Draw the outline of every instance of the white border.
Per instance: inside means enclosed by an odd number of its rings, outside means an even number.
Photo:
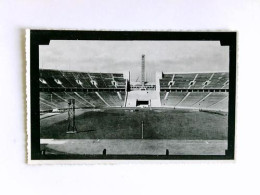
[[[27,133],[27,162],[30,164],[32,164],[31,155],[31,108],[31,102],[30,85],[30,29],[26,29],[26,42],[25,46],[26,56],[26,100],[27,114],[26,112],[27,120],[27,127],[26,125]]]

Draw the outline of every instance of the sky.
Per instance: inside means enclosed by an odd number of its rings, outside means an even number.
[[[152,82],[155,81],[155,72],[161,72],[183,73],[192,72],[228,72],[229,68],[229,46],[221,46],[219,41],[105,41],[59,40],[52,40],[49,45],[39,45],[39,61],[40,69],[49,69],[68,70],[72,71],[113,73],[130,71],[131,77],[131,81],[141,81],[141,57],[143,53],[145,55],[146,77],[146,81]]]

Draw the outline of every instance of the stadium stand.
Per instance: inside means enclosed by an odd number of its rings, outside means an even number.
[[[213,73],[213,75],[210,80],[210,83],[206,86],[204,87],[206,88],[210,88],[208,89],[215,88],[223,88],[229,86],[227,85],[226,84],[227,81],[228,83],[229,77],[228,73]]]
[[[178,104],[178,106],[183,107],[191,107],[207,95],[208,95],[208,93],[198,92],[192,92],[194,93],[189,92],[187,95],[186,97],[185,95],[186,98]]]
[[[40,102],[40,109],[41,113],[43,111],[52,111],[54,108],[55,110],[55,108],[41,101]]]
[[[228,93],[226,92],[212,92],[208,93],[204,92],[185,92],[187,93],[181,92],[161,92],[161,103],[163,107],[168,107],[166,106],[173,107],[183,107],[199,109],[203,109],[222,110],[226,110],[228,107]]]
[[[164,106],[175,106],[189,93],[177,92],[161,92],[161,105]]]
[[[210,106],[209,105],[209,109],[218,110],[223,110],[227,111],[228,109],[228,96],[227,96],[218,102]]]
[[[224,73],[200,73],[180,74],[163,74],[163,76],[161,80],[160,78],[160,83],[161,89],[212,89],[228,89],[228,85],[229,75],[230,74],[222,72]]]
[[[196,78],[194,85],[193,85],[189,88],[194,89],[200,89],[204,88],[206,81],[208,81],[210,78],[212,74],[213,73],[200,73]]]
[[[75,108],[88,108],[113,107],[120,107],[124,106],[126,91],[125,93],[127,82],[123,74],[119,73],[93,73],[73,72],[67,71],[49,70],[45,70],[41,69],[40,72],[39,84],[40,90],[40,111],[43,111],[57,109],[68,109],[68,99],[75,99]],[[82,91],[83,90],[91,90],[93,91]],[[108,90],[110,91],[103,91]]]
[[[63,100],[56,95],[56,93],[50,93],[40,92],[41,111],[43,109],[42,106],[42,104],[47,105],[53,109],[60,108],[66,108],[67,106],[67,102]]]
[[[59,109],[64,109],[68,108],[68,99],[75,99],[75,108],[91,108],[114,107],[124,107],[131,93],[127,92],[127,81],[121,73],[91,73],[75,72],[52,70],[40,70],[39,86],[40,88],[40,111]],[[178,74],[162,74],[162,78],[159,79],[160,87],[158,94],[160,94],[157,99],[160,99],[159,105],[166,107],[187,108],[204,109],[223,110],[227,109],[228,105],[229,73],[220,72],[218,73],[200,73]],[[149,94],[144,97],[139,97],[140,93],[136,93],[134,99],[151,99],[152,95]]]
[[[125,92],[109,92],[103,91],[101,92],[40,92],[40,110],[42,111],[47,110],[60,109],[64,109],[68,108],[68,100],[71,99],[75,99],[75,108],[89,108],[112,107],[120,107],[124,106],[125,94]]]
[[[221,72],[217,73],[202,73],[180,74],[162,74],[162,78],[160,80],[160,91],[161,105],[164,107],[179,107],[201,109],[223,110],[227,111],[228,107],[228,101],[229,79],[229,74],[226,72]]]
[[[227,110],[228,106],[228,93],[226,92],[197,92],[161,92],[161,105],[164,107],[183,107],[201,109],[224,110]]]
[[[205,99],[201,99],[203,100],[198,102],[194,105],[193,105],[194,107],[203,108],[208,108],[214,105],[215,105],[224,99],[228,97],[228,93],[226,92],[213,92],[215,93],[210,93]]]
[[[125,92],[108,92],[104,91],[102,92],[98,92],[107,104],[114,107],[123,107],[124,105],[125,96]]]
[[[66,71],[50,70],[45,70],[41,69],[40,72],[40,76],[39,81],[40,88],[83,88],[87,89],[94,88],[119,88],[124,89],[126,85],[126,78],[125,80],[123,74],[113,73],[92,73],[70,72]]]
[[[77,94],[85,100],[89,102],[91,104],[95,106],[93,107],[105,107],[106,105],[97,95],[95,92],[83,93],[85,92],[77,92]]]

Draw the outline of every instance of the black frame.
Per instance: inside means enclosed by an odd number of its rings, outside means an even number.
[[[31,138],[31,160],[90,160],[96,159],[117,160],[123,159],[150,160],[226,160],[230,160],[234,159],[235,137],[235,108],[236,86],[236,42],[237,32],[169,32],[147,31],[83,31],[61,30],[30,30],[30,83],[31,103],[30,107],[31,111]],[[40,150],[40,125],[39,94],[39,45],[48,45],[51,40],[148,40],[165,41],[169,40],[206,41],[210,41],[214,40],[219,41],[222,46],[229,46],[229,101],[228,124],[228,148],[226,151],[225,155],[45,155],[41,155]]]

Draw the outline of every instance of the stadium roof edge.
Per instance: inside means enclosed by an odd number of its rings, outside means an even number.
[[[123,74],[127,72],[130,72],[128,71],[114,72],[96,72],[92,71],[88,72],[83,71],[71,70],[65,70],[51,69],[44,69],[40,68],[39,70],[54,71],[70,72],[85,73],[94,73],[109,74]]]
[[[211,72],[204,71],[206,72],[200,71],[196,71],[192,72],[162,72],[162,74],[192,74],[207,73],[229,73],[229,71],[209,71]]]

